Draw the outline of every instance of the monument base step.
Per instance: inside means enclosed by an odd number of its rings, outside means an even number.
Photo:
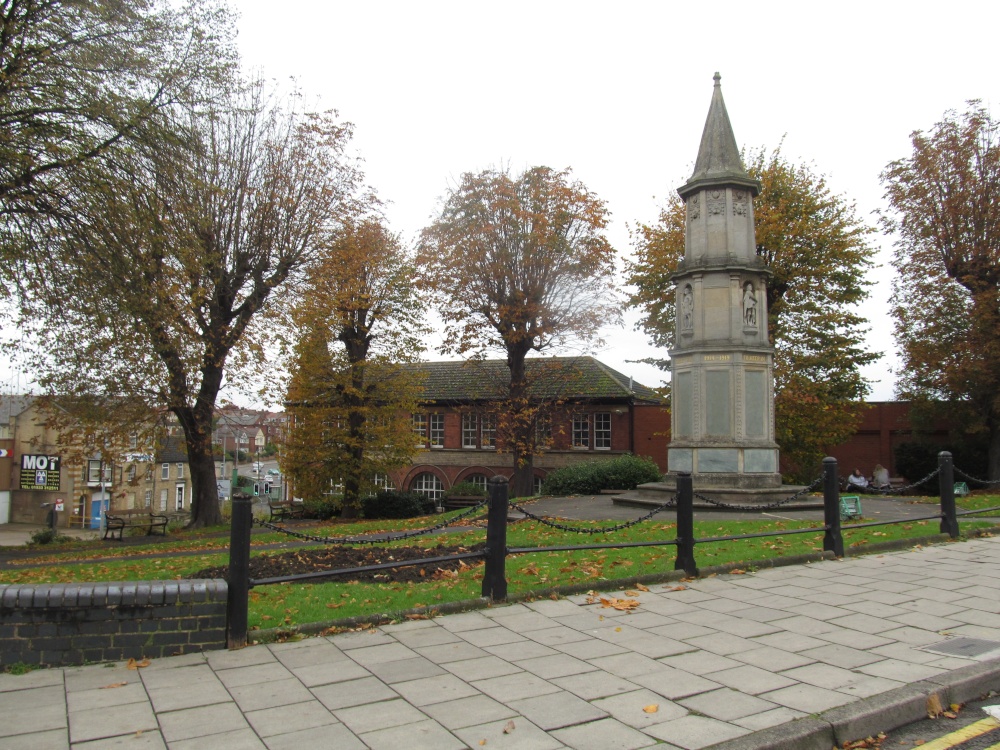
[[[735,511],[746,511],[750,505],[754,509],[764,510],[775,503],[786,501],[795,494],[803,490],[803,486],[782,485],[778,487],[764,488],[745,488],[698,486],[694,488],[695,495],[694,504],[695,509],[726,511],[725,505],[741,507],[730,508]],[[676,485],[672,482],[655,482],[640,485],[635,489],[616,496],[612,499],[613,504],[617,505],[652,509],[661,505],[676,495]],[[823,508],[823,496],[805,495],[780,507],[787,510],[814,510]]]

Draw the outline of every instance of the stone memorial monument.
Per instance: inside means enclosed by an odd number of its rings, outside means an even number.
[[[663,482],[645,485],[619,499],[622,504],[663,502],[663,492],[674,492],[676,472],[691,472],[696,493],[724,502],[763,505],[788,496],[798,488],[782,487],[774,428],[773,349],[768,340],[766,283],[770,273],[756,252],[753,200],[760,192],[760,184],[749,177],[743,165],[721,92],[720,75],[716,72],[713,95],[693,174],[678,191],[686,206],[685,255],[671,278],[675,286],[675,344],[671,352],[671,442],[668,447],[668,473]]]

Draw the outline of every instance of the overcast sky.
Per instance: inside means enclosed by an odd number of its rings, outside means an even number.
[[[606,201],[614,217],[608,237],[622,255],[630,252],[628,225],[654,221],[664,199],[690,176],[711,98],[714,72],[721,72],[723,92],[738,143],[743,147],[772,149],[784,139],[784,154],[795,163],[809,162],[868,219],[883,204],[879,175],[889,161],[910,155],[909,133],[932,127],[948,109],[962,109],[968,99],[979,98],[995,109],[998,99],[996,35],[1000,13],[992,2],[959,0],[943,4],[880,2],[803,3],[534,1],[472,2],[361,0],[232,0],[240,15],[238,44],[246,64],[283,83],[293,76],[304,93],[356,125],[354,145],[363,158],[368,181],[386,201],[390,228],[411,243],[462,173],[505,164],[515,171],[537,165],[573,169],[574,175]],[[892,399],[895,356],[888,310],[891,238],[880,237],[872,299],[862,310],[871,322],[870,347],[887,355],[868,370],[873,400]],[[663,373],[628,360],[666,356],[632,328],[633,314],[623,329],[607,331],[608,346],[596,356],[648,386],[660,385]]]
[[[630,252],[628,225],[653,221],[664,199],[690,176],[711,97],[714,72],[721,72],[723,93],[739,145],[771,150],[784,139],[784,155],[826,175],[834,191],[850,198],[867,219],[883,204],[879,175],[888,162],[910,154],[909,133],[932,127],[948,109],[963,109],[968,99],[997,100],[996,31],[1000,13],[992,2],[960,2],[939,5],[881,2],[822,3],[514,1],[502,2],[342,2],[238,0],[240,47],[246,63],[281,81],[293,75],[302,89],[356,125],[355,145],[365,160],[368,180],[390,204],[387,210],[392,229],[411,242],[462,173],[498,165],[566,167],[609,204],[614,217],[609,237],[621,254]],[[887,356],[868,370],[874,401],[893,397],[894,345],[888,313],[891,238],[879,236],[877,284],[863,312],[871,322],[870,346]],[[652,348],[630,324],[609,332],[600,359],[652,387],[661,384],[659,370],[627,361],[666,353]]]

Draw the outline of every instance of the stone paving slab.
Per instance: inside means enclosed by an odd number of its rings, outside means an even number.
[[[148,667],[132,671],[119,663],[0,676],[0,748],[92,750],[122,746],[182,750],[202,748],[335,748],[339,750],[503,748],[533,750],[576,749],[750,750],[826,748],[920,717],[928,694],[959,703],[1000,687],[1000,650],[971,659],[926,650],[961,634],[1000,643],[1000,539],[976,540],[875,555],[656,585],[626,594],[640,603],[634,611],[617,611],[585,595],[522,603],[298,641],[154,660]]]

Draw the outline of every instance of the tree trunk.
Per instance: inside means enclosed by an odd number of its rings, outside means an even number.
[[[218,494],[218,485],[212,448],[212,429],[211,410],[207,410],[208,418],[203,415],[204,409],[181,408],[175,410],[183,429],[187,446],[189,471],[192,485],[191,516],[189,528],[198,528],[219,525],[223,522]]]
[[[515,345],[508,345],[508,364],[510,371],[510,380],[507,422],[508,447],[512,453],[513,463],[513,472],[510,488],[511,497],[529,497],[533,496],[533,421],[529,418],[528,385],[525,364],[525,360],[529,347]]]
[[[341,511],[342,518],[359,518],[361,511],[360,489],[363,479],[361,473],[364,465],[366,416],[364,411],[365,365],[370,343],[370,338],[367,333],[367,326],[359,324],[346,328],[341,332],[340,339],[345,345],[350,369],[351,384],[345,395],[344,401],[347,408],[349,452],[350,460],[344,471],[344,495]]]
[[[987,480],[994,481],[1000,480],[1000,420],[994,419],[988,420],[989,430],[988,461],[988,473]]]

